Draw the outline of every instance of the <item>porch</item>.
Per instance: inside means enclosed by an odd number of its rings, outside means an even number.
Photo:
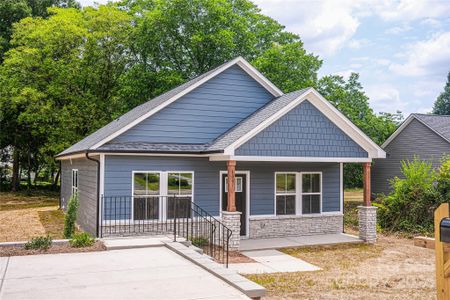
[[[241,239],[239,249],[241,251],[266,250],[271,249],[277,249],[294,247],[313,246],[328,245],[344,243],[360,243],[365,242],[358,237],[349,234],[341,233],[337,233],[335,234],[324,234],[305,236],[289,236],[276,238],[256,239],[248,239],[242,240]]]

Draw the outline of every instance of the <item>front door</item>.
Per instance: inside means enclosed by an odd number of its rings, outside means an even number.
[[[235,176],[236,181],[235,184],[235,192],[236,210],[241,212],[240,222],[241,224],[240,231],[240,235],[243,236],[247,235],[246,228],[246,213],[247,209],[246,204],[246,198],[247,190],[246,192],[247,184],[246,186],[247,178],[246,174],[240,174],[236,173]],[[222,174],[222,210],[225,211],[227,210],[228,199],[227,194],[228,191],[227,186],[227,174]]]

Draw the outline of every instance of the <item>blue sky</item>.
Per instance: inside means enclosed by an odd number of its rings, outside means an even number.
[[[402,111],[406,117],[410,112],[430,112],[436,98],[443,89],[447,74],[450,70],[450,0],[360,0],[356,1],[338,0],[253,0],[265,13],[286,26],[289,31],[299,34],[303,41],[306,50],[320,56],[324,63],[318,75],[339,74],[346,77],[352,72],[358,72],[365,90],[370,98],[370,105],[377,112],[389,112]],[[93,0],[81,0],[82,5],[92,5]],[[100,0],[96,3],[105,3],[107,0]]]

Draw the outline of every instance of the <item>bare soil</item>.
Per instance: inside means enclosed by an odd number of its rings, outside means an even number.
[[[105,245],[100,241],[96,241],[92,246],[88,247],[78,248],[72,247],[68,244],[62,245],[53,245],[47,250],[27,250],[22,247],[0,247],[0,257],[11,256],[20,256],[31,255],[44,254],[67,253],[92,252],[95,251],[105,251],[106,249]]]
[[[0,193],[0,242],[21,241],[25,241],[37,236],[49,235],[54,239],[58,239],[62,238],[64,223],[64,215],[63,211],[58,209],[58,194],[54,193],[42,193],[42,192],[30,196],[23,193]]]
[[[406,299],[435,299],[434,250],[427,249],[414,246],[412,240],[394,236],[380,236],[379,240],[375,245],[363,244],[354,244],[314,247],[283,249],[285,253],[298,257],[323,269],[321,271],[311,272],[266,274],[247,276],[252,280],[268,288],[268,299]]]
[[[229,263],[253,263],[256,261],[251,258],[240,253],[241,252],[235,251],[230,251],[229,254]]]

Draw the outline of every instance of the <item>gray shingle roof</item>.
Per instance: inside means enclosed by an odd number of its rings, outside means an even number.
[[[200,153],[206,151],[208,147],[208,144],[159,144],[143,142],[121,142],[119,143],[108,143],[98,148],[97,150],[106,152],[111,151],[123,151],[127,152],[131,151],[142,152],[187,152],[189,153],[196,152]]]
[[[89,149],[96,144],[143,115],[172,98],[174,96],[201,80],[225,65],[230,62],[227,62],[175,88],[159,96],[136,107],[115,120],[106,125],[65,150],[57,155],[57,157],[67,155],[73,153],[85,151]]]
[[[216,139],[207,150],[212,151],[222,150],[256,127],[262,122],[268,118],[294,100],[303,94],[307,92],[310,88],[306,88],[301,90],[300,90],[289,93],[276,98],[264,106],[232,128]]]
[[[450,116],[448,115],[440,115],[426,114],[422,114],[414,113],[413,116],[423,123],[442,137],[449,142],[450,142]]]

